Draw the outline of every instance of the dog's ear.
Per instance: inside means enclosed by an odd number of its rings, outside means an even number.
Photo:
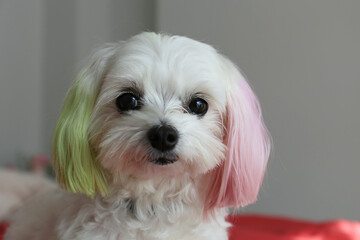
[[[216,169],[209,173],[210,179],[206,200],[206,210],[210,210],[215,208],[231,206],[234,207],[244,206],[256,201],[259,190],[261,186],[270,152],[271,139],[266,127],[263,122],[260,106],[257,98],[244,77],[233,63],[225,57],[219,56],[224,73],[224,79],[226,87],[227,101],[224,135],[224,142],[227,147],[226,158]]]
[[[99,162],[95,161],[93,150],[89,144],[88,133],[88,128],[89,122],[96,99],[100,89],[103,78],[113,62],[113,57],[118,44],[109,44],[99,49],[98,49],[92,57],[88,66],[84,68],[73,83],[67,94],[63,108],[55,129],[53,144],[53,154],[54,166],[58,181],[60,186],[72,192],[83,193],[93,197],[97,192],[104,196],[108,191],[108,185],[105,173]]]

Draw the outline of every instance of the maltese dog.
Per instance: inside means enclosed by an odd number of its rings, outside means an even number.
[[[145,32],[135,36],[124,42],[105,45],[95,52],[88,65],[79,75],[68,92],[63,109],[55,130],[53,158],[59,184],[65,191],[48,192],[25,205],[14,217],[5,239],[10,240],[36,239],[41,240],[98,240],[102,239],[123,240],[161,240],[165,239],[190,240],[228,240],[227,230],[230,225],[226,220],[228,208],[244,206],[255,201],[264,176],[270,150],[270,137],[264,124],[258,100],[242,74],[232,62],[209,45],[184,37]]]

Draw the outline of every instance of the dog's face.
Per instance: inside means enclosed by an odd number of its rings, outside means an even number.
[[[259,106],[256,98],[246,81],[232,63],[208,45],[183,37],[173,37],[149,33],[142,33],[123,43],[109,45],[99,50],[94,56],[90,64],[75,82],[69,92],[55,134],[54,151],[55,165],[60,183],[70,190],[93,195],[96,191],[105,195],[108,177],[105,172],[115,178],[119,175],[126,175],[138,178],[175,178],[186,174],[195,177],[204,175],[208,176],[210,189],[208,193],[209,207],[232,205],[244,205],[255,200],[262,180],[269,153],[269,137],[263,123]]]
[[[195,175],[207,172],[220,164],[224,157],[224,151],[223,134],[224,130],[223,121],[226,105],[225,85],[219,60],[215,50],[206,45],[187,38],[177,37],[162,37],[158,35],[149,35],[136,37],[118,47],[103,81],[90,122],[90,132],[91,144],[94,148],[99,162],[114,175],[121,174],[131,175],[141,178],[166,177],[175,177],[185,174]]]

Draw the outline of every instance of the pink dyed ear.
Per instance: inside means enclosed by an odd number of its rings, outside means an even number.
[[[226,133],[224,141],[228,148],[225,159],[221,165],[210,173],[210,181],[206,201],[207,201],[205,209],[210,210],[215,208],[231,206],[236,207],[243,206],[255,202],[263,179],[270,151],[270,136],[263,122],[260,106],[257,98],[245,79],[236,68],[229,60],[225,59],[226,67],[225,71],[230,74],[229,81],[227,101],[226,124]]]

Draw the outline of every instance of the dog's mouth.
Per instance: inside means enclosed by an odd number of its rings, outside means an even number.
[[[170,158],[161,157],[154,159],[150,160],[150,162],[156,164],[156,165],[160,165],[162,166],[172,164],[176,162],[178,160],[175,158]]]

